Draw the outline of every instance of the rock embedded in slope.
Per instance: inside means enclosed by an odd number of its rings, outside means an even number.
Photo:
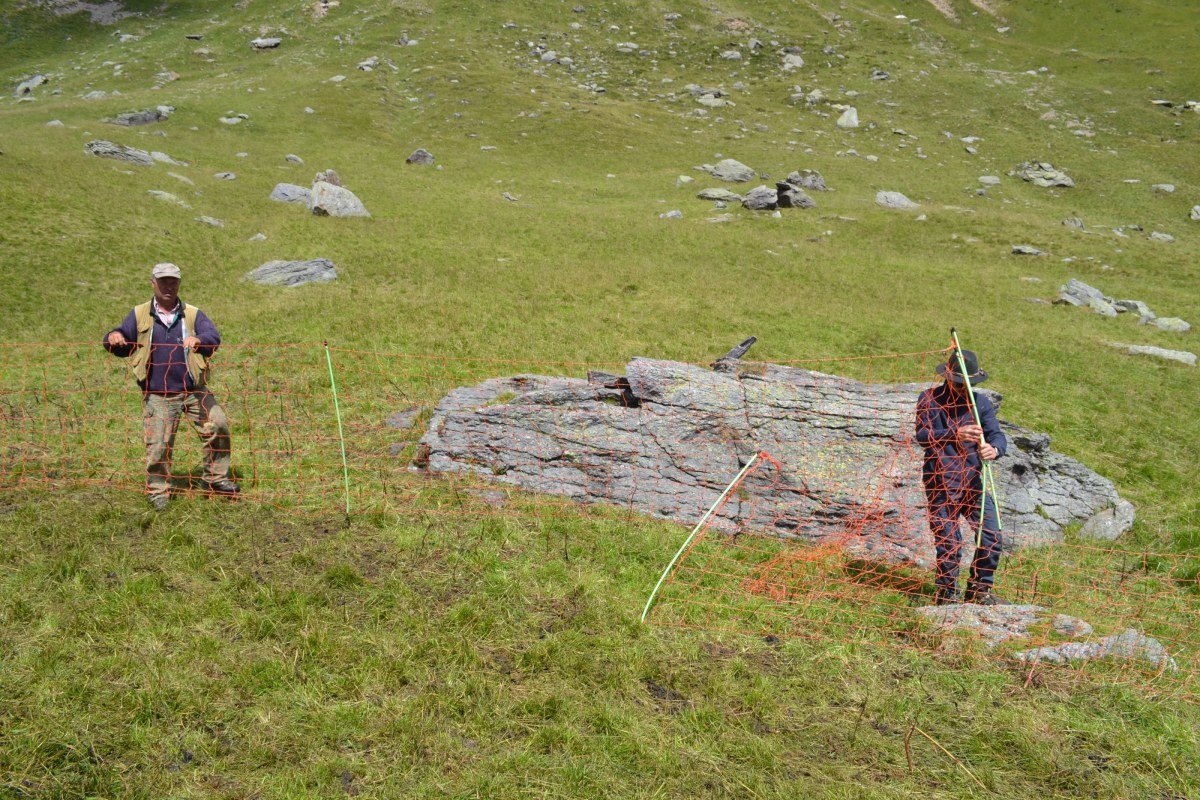
[[[94,140],[85,144],[85,150],[95,156],[123,161],[141,166],[154,166],[155,162],[150,153],[139,149],[119,145],[103,140]]]
[[[892,191],[881,191],[876,194],[875,201],[877,205],[886,208],[898,210],[915,210],[920,208],[920,205],[908,198],[903,193]]]
[[[317,181],[312,185],[310,207],[314,215],[334,217],[370,217],[371,215],[362,202],[354,193],[344,187],[323,181]]]
[[[625,376],[596,377],[593,381],[526,375],[494,379],[452,391],[438,403],[423,439],[418,468],[475,475],[490,481],[575,499],[632,508],[655,517],[694,524],[748,459],[765,450],[782,465],[752,476],[744,486],[746,495],[720,509],[714,524],[721,530],[747,529],[818,543],[838,543],[862,558],[931,567],[934,553],[925,515],[919,448],[912,450],[913,409],[923,384],[872,384],[792,367],[735,361],[717,363],[714,369],[638,357],[628,363]],[[1011,447],[994,469],[1009,548],[1061,542],[1066,527],[1084,522],[1122,502],[1111,482],[1074,460],[1049,450],[1050,436],[1002,422]]]
[[[292,261],[278,260],[268,262],[246,274],[248,280],[265,285],[293,287],[315,282],[330,282],[337,278],[335,265],[328,259],[321,258],[309,260]]]
[[[1023,162],[1008,173],[1040,187],[1058,187],[1073,188],[1075,184],[1074,180],[1063,171],[1046,162]]]
[[[311,201],[312,192],[305,187],[287,183],[280,183],[275,186],[270,195],[270,199],[280,202],[309,205]]]

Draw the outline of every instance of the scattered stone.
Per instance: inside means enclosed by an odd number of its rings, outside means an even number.
[[[816,171],[808,169],[790,172],[785,182],[809,191],[830,191],[820,173]]]
[[[695,183],[695,179],[690,176],[682,175],[677,177],[675,185],[678,188],[691,185]]]
[[[941,630],[966,630],[981,637],[992,647],[1011,639],[1030,637],[1030,627],[1038,623],[1039,617],[1047,609],[1034,605],[1020,605],[986,606],[962,603],[948,605],[919,607],[915,610]]]
[[[327,169],[316,174],[314,178],[314,183],[323,182],[331,184],[339,187],[343,185],[339,175],[333,169]]]
[[[203,34],[194,33],[192,34],[186,34],[185,39],[196,41],[200,41],[204,38]]]
[[[290,163],[299,164],[304,164],[303,159],[297,155],[293,154],[289,154],[285,156],[285,160]]]
[[[159,190],[149,190],[147,193],[156,199],[173,204],[185,209],[191,209],[190,204],[173,194]]]
[[[836,122],[836,126],[841,129],[854,129],[859,127],[859,121],[857,111],[855,107],[848,107],[842,114]]]
[[[790,208],[807,209],[816,207],[816,202],[798,185],[788,182],[777,182],[776,187],[778,208]]]
[[[330,282],[337,278],[335,266],[330,260],[323,258],[313,260],[295,261],[276,260],[268,262],[246,274],[246,279],[264,285],[292,287],[315,282]]]
[[[1151,187],[1152,192],[1163,194],[1170,194],[1175,192],[1176,187],[1172,184],[1162,183],[1164,184],[1153,184]]]
[[[719,188],[706,188],[697,193],[697,198],[703,200],[723,202],[735,202],[739,203],[743,200],[741,196],[729,190],[717,187]]]
[[[423,148],[416,148],[406,159],[405,164],[426,165],[434,164],[435,158],[432,153]]]
[[[1085,228],[1083,220],[1077,217],[1070,217],[1072,218],[1067,218],[1062,221],[1063,226],[1075,229],[1082,230]]]
[[[1025,662],[1036,663],[1042,662],[1063,666],[1073,661],[1089,661],[1105,658],[1129,661],[1145,661],[1157,668],[1176,673],[1179,668],[1175,659],[1169,655],[1164,646],[1155,639],[1130,628],[1120,634],[1104,637],[1094,642],[1070,642],[1055,646],[1041,647],[1015,653],[1014,657]]]
[[[106,121],[112,124],[131,127],[153,124],[167,118],[170,112],[163,113],[163,109],[171,107],[161,106],[156,109],[150,110],[142,110],[122,113]]]
[[[1143,324],[1147,323],[1156,319],[1156,315],[1151,311],[1147,304],[1142,301],[1122,299],[1110,301],[1119,313],[1136,312],[1139,316]]]
[[[679,219],[683,218],[683,213],[679,210],[672,210],[667,212],[659,214],[659,219]]]
[[[717,179],[730,182],[746,182],[756,178],[756,172],[744,164],[733,159],[724,159],[714,166],[706,164],[696,168],[708,173]]]
[[[14,93],[14,97],[24,97],[32,94],[33,90],[48,83],[50,79],[46,75],[38,74],[19,83]]]
[[[1093,626],[1087,622],[1077,618],[1062,614],[1056,614],[1053,619],[1051,624],[1054,631],[1060,634],[1074,638],[1091,635],[1094,631]]]
[[[1132,504],[1125,500],[1121,500],[1116,506],[1097,513],[1082,526],[1078,535],[1083,538],[1110,541],[1117,539],[1120,535],[1131,528],[1135,518],[1135,510]]]
[[[221,220],[207,215],[203,215],[195,218],[197,221],[215,228],[223,228],[225,224]]]
[[[1190,221],[1200,221],[1200,204],[1193,206],[1190,212]]]
[[[270,195],[270,199],[281,202],[302,204],[307,205],[311,204],[312,194],[308,188],[288,183],[280,183],[275,186]]]
[[[370,217],[371,215],[360,200],[355,194],[341,186],[324,181],[316,181],[312,187],[312,195],[310,206],[313,213],[318,216],[345,217]]]
[[[65,127],[65,124],[61,120],[55,119],[46,123],[46,127]]]
[[[1040,256],[1047,256],[1048,253],[1030,245],[1014,245],[1011,251],[1013,255]]]
[[[889,73],[881,69],[873,69],[869,75],[870,80],[887,80],[891,77]]]
[[[282,41],[280,37],[259,37],[250,42],[251,47],[256,50],[273,49],[279,47]]]
[[[266,241],[268,237],[264,233],[260,232],[249,238],[249,241],[255,242],[262,241]]]
[[[236,174],[232,172],[218,172],[213,175],[213,179],[230,181],[236,179]]]
[[[750,190],[745,196],[742,202],[743,207],[752,210],[775,210],[778,206],[778,198],[776,190],[763,185]]]
[[[1008,174],[1013,175],[1041,187],[1062,187],[1071,188],[1075,186],[1075,182],[1064,171],[1054,168],[1052,164],[1045,162],[1025,162],[1018,165]]]
[[[892,191],[881,191],[876,194],[875,201],[877,205],[890,209],[901,210],[914,210],[920,208],[920,205],[911,200],[901,193]]]
[[[742,60],[742,53],[737,50],[727,50],[720,53],[720,58],[724,60]]]
[[[1142,355],[1182,363],[1189,366],[1195,367],[1197,363],[1197,356],[1190,352],[1166,349],[1152,346],[1137,345],[1114,342],[1107,342],[1109,346],[1123,350],[1130,355]]]
[[[182,166],[189,166],[188,162],[178,160],[173,158],[167,154],[159,151],[150,151],[150,157],[155,161],[169,165]]]
[[[241,116],[236,116],[232,117],[220,117],[219,121],[223,124],[232,126],[240,124],[245,118]]]
[[[380,60],[378,56],[372,56],[357,64],[357,69],[361,71],[373,71],[378,65]]]
[[[1188,331],[1192,328],[1189,323],[1178,317],[1153,317],[1149,319],[1143,317],[1144,324],[1151,324],[1163,331],[1178,333],[1183,333]]]
[[[786,71],[790,71],[804,67],[805,63],[801,55],[792,53],[786,53],[783,58],[782,68]]]
[[[149,153],[145,151],[115,144],[104,140],[94,140],[85,144],[85,150],[96,156],[124,161],[142,166],[153,166],[155,162]]]
[[[173,172],[166,173],[171,177],[190,186],[195,186],[194,182],[186,176]]]
[[[637,52],[639,50],[639,46],[633,42],[616,43],[616,51],[623,54],[629,54]]]
[[[86,101],[91,101],[104,99],[108,96],[106,91],[101,90],[94,90],[83,95],[82,99]]]
[[[1001,180],[998,176],[979,176],[978,181],[986,187],[992,187],[1000,184]]]
[[[1158,231],[1154,231],[1147,237],[1151,240],[1166,243],[1170,243],[1175,241],[1175,237],[1166,233]]]

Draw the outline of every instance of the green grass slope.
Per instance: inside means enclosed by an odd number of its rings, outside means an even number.
[[[1190,2],[945,2],[954,19],[917,0],[767,2],[343,2],[318,18],[308,3],[250,0],[236,4],[123,2],[139,14],[106,26],[23,3],[0,3],[0,87],[49,74],[30,100],[0,99],[0,332],[4,344],[95,341],[147,292],[148,266],[165,259],[183,266],[185,298],[206,308],[230,343],[314,342],[439,356],[616,362],[635,354],[706,362],[752,332],[760,359],[874,355],[940,348],[955,324],[1005,395],[1004,417],[1054,436],[1054,446],[1111,478],[1140,511],[1128,545],[1200,556],[1198,375],[1192,367],[1122,355],[1108,340],[1197,351],[1196,337],[1043,303],[1070,277],[1200,324],[1200,224],[1187,218],[1200,199],[1199,114],[1182,107],[1200,84]],[[1196,708],[1052,674],[1012,672],[968,655],[930,657],[855,643],[780,642],[641,627],[640,607],[681,532],[627,518],[484,516],[468,503],[463,516],[313,522],[268,509],[182,500],[160,519],[143,516],[141,497],[94,491],[65,496],[6,491],[0,502],[0,797],[684,797],[1188,797],[1200,794]],[[693,167],[731,156],[776,179],[795,169],[818,169],[834,192],[814,193],[818,208],[770,216],[695,200],[697,189],[719,184]],[[276,182],[305,184],[332,167],[373,213],[370,219],[322,219],[267,198]],[[285,291],[243,282],[244,273],[271,259],[332,258],[339,280]],[[93,138],[166,153],[187,166],[134,167],[84,152]],[[1076,178],[1074,189],[1040,189],[1005,174],[1028,159],[1050,161]],[[113,127],[105,118],[162,103],[177,108],[168,120],[143,128]],[[687,84],[722,88],[734,104],[702,113]],[[923,206],[911,214],[876,207],[877,190],[902,191]],[[835,103],[857,106],[862,126],[839,131]],[[780,49],[800,47],[806,66],[785,74]],[[433,151],[438,168],[404,164],[416,146]],[[817,88],[829,99],[813,108],[788,96]],[[254,52],[250,39],[279,34],[279,49]],[[1011,256],[1012,244],[1034,244],[1050,257]],[[190,210],[153,199],[150,190],[174,192]],[[575,63],[541,63],[545,49]],[[1003,179],[978,195],[982,175]]]

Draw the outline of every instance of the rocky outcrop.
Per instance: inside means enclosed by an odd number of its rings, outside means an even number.
[[[1020,178],[1025,181],[1041,187],[1058,187],[1073,188],[1075,184],[1074,180],[1063,171],[1046,162],[1025,162],[1018,165],[1007,174]]]
[[[277,260],[268,262],[248,273],[246,279],[265,285],[292,287],[312,282],[327,282],[335,280],[337,276],[335,265],[329,260],[321,258],[312,260],[296,261]]]
[[[85,144],[85,150],[96,156],[124,161],[141,166],[154,166],[154,160],[149,153],[143,150],[115,144],[104,140],[94,140]]]
[[[675,362],[634,358],[623,376],[593,374],[589,380],[523,375],[454,390],[439,403],[424,438],[416,467],[435,472],[474,474],[496,482],[588,502],[628,506],[659,518],[694,524],[748,460],[765,451],[779,463],[778,470],[765,464],[748,477],[738,497],[723,508],[713,523],[724,529],[746,528],[814,542],[837,540],[858,556],[894,563],[932,565],[932,542],[927,530],[920,474],[921,449],[911,441],[917,395],[923,386],[915,384],[870,384],[793,367],[723,360],[710,369]],[[1049,448],[1050,436],[1005,424],[1011,448],[995,469],[1008,548],[1059,542],[1067,525],[1085,522],[1122,502],[1110,481]]]
[[[343,217],[370,217],[371,215],[362,202],[353,192],[339,185],[324,181],[316,181],[312,184],[310,207],[314,214],[320,216]]]

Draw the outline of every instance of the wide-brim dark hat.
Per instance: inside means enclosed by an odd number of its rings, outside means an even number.
[[[961,352],[968,376],[972,385],[977,385],[989,379],[988,373],[979,368],[978,359],[974,351],[962,350]],[[944,364],[940,364],[936,367],[936,371],[939,375],[960,385],[965,383],[959,364],[957,354],[952,350],[948,361]]]

